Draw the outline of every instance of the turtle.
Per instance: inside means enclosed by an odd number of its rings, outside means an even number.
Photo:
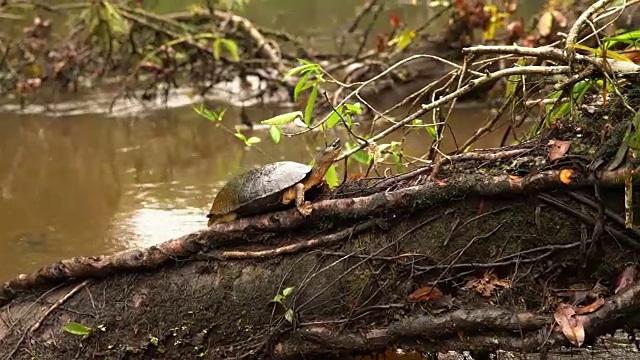
[[[208,215],[208,226],[218,223],[224,223],[233,221],[240,217],[254,215],[288,207],[293,202],[300,213],[304,216],[310,215],[312,211],[311,203],[305,200],[305,193],[311,189],[316,189],[323,185],[326,172],[341,152],[341,139],[336,139],[316,156],[313,166],[290,161],[275,162],[251,169],[236,176],[226,183],[216,195]]]

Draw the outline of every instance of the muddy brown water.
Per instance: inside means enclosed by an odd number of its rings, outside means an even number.
[[[205,213],[218,188],[232,175],[250,166],[276,160],[310,161],[314,147],[324,141],[317,137],[300,137],[288,139],[275,146],[264,132],[258,149],[246,150],[239,140],[195,115],[190,105],[168,110],[145,111],[143,116],[122,116],[114,118],[96,113],[95,107],[108,106],[107,95],[101,94],[96,98],[103,102],[75,99],[76,110],[65,113],[74,115],[52,117],[41,113],[38,107],[27,108],[27,114],[18,114],[5,107],[0,118],[0,246],[0,282],[61,258],[106,254],[133,247],[151,245],[206,226]],[[299,2],[272,0],[250,1],[243,14],[258,24],[282,29],[298,35],[319,34],[316,41],[326,46],[335,42],[335,33],[341,31],[352,19],[357,7],[364,3],[359,0],[336,0]],[[483,107],[456,111],[452,122],[458,141],[465,141],[486,117]],[[428,1],[418,1],[415,7],[408,1],[396,0],[388,9],[399,14],[407,24],[420,24],[440,9],[428,7]],[[431,141],[423,130],[419,136],[408,136],[405,148],[409,154],[421,156]],[[188,3],[157,0],[144,3],[152,10],[163,13],[185,10]],[[543,0],[521,3],[519,13],[524,16],[536,12]],[[255,122],[278,113],[278,109],[255,109],[250,116]],[[499,131],[478,142],[479,147],[496,146],[503,132]],[[229,108],[226,117],[230,127],[238,123],[238,112]],[[25,12],[25,20],[11,23],[17,32],[32,18]],[[172,108],[191,101],[183,96],[172,98]],[[388,16],[381,16],[378,21],[379,28],[388,28]],[[68,99],[57,108],[74,108],[74,98]],[[400,136],[389,137],[399,141]],[[449,142],[444,148],[453,148]]]

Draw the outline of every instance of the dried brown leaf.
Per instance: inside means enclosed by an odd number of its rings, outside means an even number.
[[[602,298],[598,298],[590,304],[582,307],[578,307],[575,311],[575,313],[579,315],[593,312],[597,310],[605,304],[605,300]]]
[[[634,283],[637,275],[637,271],[636,266],[626,266],[623,270],[618,276],[616,280],[616,285],[614,293],[617,293],[625,288],[630,285]]]
[[[491,296],[494,291],[499,287],[505,288],[509,288],[511,285],[511,281],[508,279],[500,279],[492,272],[494,271],[489,270],[484,273],[482,278],[473,279],[467,282],[464,288],[467,289],[472,289],[481,294],[482,296],[487,297]]]
[[[552,161],[560,158],[564,156],[569,149],[572,142],[568,141],[553,139],[548,142],[548,158]]]
[[[426,286],[417,289],[408,296],[408,301],[413,302],[424,302],[441,298],[444,294],[436,287]]]
[[[560,327],[561,330],[567,339],[575,346],[581,346],[585,338],[584,326],[580,318],[575,316],[576,314],[572,306],[565,303],[558,304],[558,306],[554,314],[554,318]]]

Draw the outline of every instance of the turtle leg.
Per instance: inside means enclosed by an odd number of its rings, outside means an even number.
[[[207,224],[208,228],[214,224],[221,223],[225,223],[234,221],[237,217],[237,213],[230,213],[225,215],[217,216],[210,216]]]
[[[298,210],[303,216],[307,216],[311,214],[312,210],[312,206],[309,201],[305,201],[304,196],[305,189],[303,183],[299,183],[294,186],[296,194],[296,206]]]

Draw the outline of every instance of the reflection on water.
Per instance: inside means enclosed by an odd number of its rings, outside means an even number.
[[[188,207],[183,209],[179,208],[170,209],[148,208],[140,208],[129,212],[125,212],[115,215],[114,220],[113,235],[123,242],[127,247],[142,246],[148,246],[201,229],[203,225],[202,213],[202,209]]]
[[[143,118],[105,118],[97,116],[48,118],[39,116],[4,114],[0,126],[0,276],[0,280],[6,280],[20,273],[33,271],[38,267],[62,258],[103,254],[138,246],[149,246],[203,228],[206,224],[206,213],[216,191],[232,175],[251,166],[284,159],[308,163],[313,157],[315,147],[323,144],[323,135],[318,133],[292,138],[283,138],[282,144],[274,145],[266,133],[245,133],[263,138],[257,149],[246,150],[241,142],[223,129],[199,117],[189,108],[162,111]],[[476,108],[456,111],[452,124],[459,142],[469,137],[486,115]],[[427,131],[421,131],[404,137],[404,149],[408,155],[421,156],[427,151],[430,141]],[[256,120],[272,116],[279,110],[247,110],[247,115]],[[480,147],[495,146],[503,135],[500,131],[479,142]],[[229,108],[226,117],[230,128],[238,121],[238,111]],[[450,139],[443,144],[446,150],[455,147]],[[354,171],[363,171],[358,163],[354,163]],[[388,140],[401,140],[401,134]],[[342,172],[343,163],[337,165]]]

